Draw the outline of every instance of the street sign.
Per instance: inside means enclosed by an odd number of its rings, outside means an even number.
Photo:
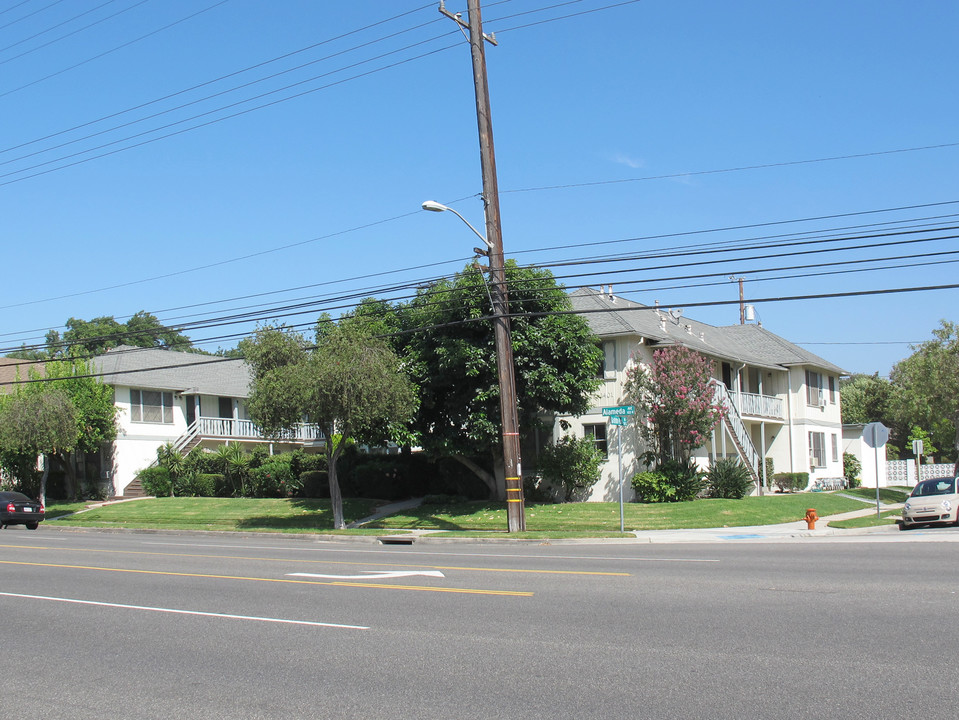
[[[863,429],[863,433],[862,437],[868,446],[874,448],[878,448],[885,444],[888,439],[889,433],[889,429],[880,422],[873,422],[866,425]]]
[[[635,406],[629,405],[623,405],[625,406],[606,407],[602,408],[602,415],[605,417],[616,417],[631,416],[635,414]]]
[[[924,448],[924,444],[923,440],[913,440],[912,445],[914,456],[918,458],[923,455]]]
[[[617,426],[624,426],[628,425],[628,418],[625,416],[610,416],[610,424]]]

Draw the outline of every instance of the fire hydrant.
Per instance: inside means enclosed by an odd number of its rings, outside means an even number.
[[[818,517],[815,509],[809,508],[806,512],[805,519],[808,529],[813,530],[815,529],[815,524]]]

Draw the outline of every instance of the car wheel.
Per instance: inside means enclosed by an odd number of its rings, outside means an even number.
[[[912,529],[913,525],[909,525],[903,521],[900,521],[899,526],[900,531],[905,531],[907,530]]]
[[[28,523],[26,524],[26,528],[30,530],[36,530],[38,527],[38,523],[34,522],[35,523]]]

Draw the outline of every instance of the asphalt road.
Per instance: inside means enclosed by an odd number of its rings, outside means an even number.
[[[4,714],[56,718],[688,718],[955,718],[959,558],[951,529],[894,542],[816,541],[685,544],[494,544],[470,543],[394,546],[285,537],[6,529],[0,535],[0,673]]]

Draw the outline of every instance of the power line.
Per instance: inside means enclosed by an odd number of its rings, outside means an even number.
[[[959,289],[959,284],[946,284],[942,285],[904,287],[831,293],[821,293],[787,296],[775,296],[752,299],[756,303],[788,302],[871,296],[920,292],[929,292]],[[125,373],[145,372],[150,370],[171,369],[221,362],[235,362],[240,358],[222,358],[218,357],[205,361],[182,363],[173,363],[153,367],[124,371],[116,371],[69,376],[76,379],[95,378]],[[512,313],[508,314],[511,319],[570,315],[589,315],[621,311],[619,307],[544,312]],[[389,335],[398,336],[418,332],[432,331],[440,329],[481,322],[491,322],[496,316],[489,315],[405,330]],[[684,303],[684,307],[713,307],[739,304],[739,299],[729,300]],[[0,385],[11,385],[50,382],[63,378],[40,378],[27,380],[0,382]],[[656,311],[657,307],[641,306],[631,310]]]
[[[172,28],[231,1],[232,0],[221,0],[211,5],[126,42],[62,69],[9,90],[0,93],[0,98],[18,92],[68,72],[144,40]],[[71,130],[64,130],[54,134],[56,135],[65,133]],[[24,144],[28,145],[40,140],[35,140]],[[12,148],[5,150],[0,150],[0,153],[7,152]]]

